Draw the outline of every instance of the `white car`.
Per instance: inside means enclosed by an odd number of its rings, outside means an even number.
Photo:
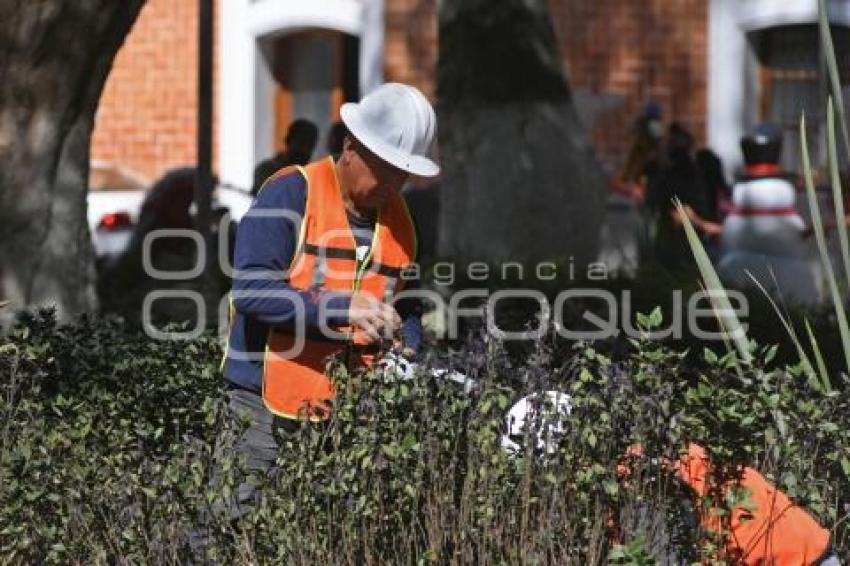
[[[127,170],[106,162],[93,161],[90,168],[87,217],[96,257],[105,259],[119,257],[126,249],[139,219],[140,212],[151,182]],[[252,196],[248,190],[228,185],[222,185],[215,189],[212,206],[213,210],[224,208],[229,212],[232,219],[238,222],[248,209],[252,201]],[[194,202],[189,211],[194,213]]]
[[[87,218],[96,258],[117,257],[126,249],[138,218],[149,182],[131,172],[105,162],[93,161],[90,167]]]
[[[213,195],[213,211],[217,208],[224,208],[229,211],[231,219],[238,223],[248,210],[253,202],[253,197],[250,192],[250,190],[226,184],[221,184],[217,186]]]

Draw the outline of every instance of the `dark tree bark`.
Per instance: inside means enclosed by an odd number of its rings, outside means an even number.
[[[576,264],[594,259],[602,213],[604,186],[601,170],[581,128],[561,66],[546,0],[444,0],[440,5],[438,81],[440,156],[444,171],[441,193],[440,254],[465,261],[533,261],[575,258]]]
[[[98,101],[115,56],[144,4],[144,0],[0,0],[0,175],[0,298],[10,299],[12,308],[55,304],[62,319],[96,308],[93,251],[86,219],[90,140]]]

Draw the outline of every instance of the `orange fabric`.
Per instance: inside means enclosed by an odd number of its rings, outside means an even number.
[[[354,258],[356,243],[350,228],[334,162],[330,158],[310,164],[302,170],[307,179],[308,189],[302,232],[304,236],[291,263],[287,281],[292,287],[300,290],[347,291],[359,290],[371,294],[380,300],[386,300],[401,290],[404,280],[378,272],[378,267],[387,270],[402,270],[411,264],[415,256],[415,232],[406,206],[400,194],[394,194],[379,211],[369,262],[364,273],[358,275],[357,262]],[[286,353],[298,345],[296,337],[287,332],[273,329],[269,333],[264,364],[263,395],[266,406],[274,413],[289,418],[297,418],[304,409],[312,420],[321,420],[329,417],[329,403],[334,397],[333,384],[323,371],[328,358],[342,351],[346,343],[366,343],[364,336],[347,328],[335,329],[348,335],[345,343],[304,339],[304,347],[295,355]],[[371,365],[371,356],[359,355],[348,361],[352,366]],[[335,257],[333,252],[347,254],[347,257]],[[316,253],[315,249],[332,251]]]
[[[724,493],[733,486],[747,490],[751,511],[739,505],[731,510],[730,535],[726,542],[727,553],[736,559],[736,563],[751,566],[771,565],[776,566],[809,565],[822,556],[829,546],[830,532],[820,526],[807,512],[792,502],[787,495],[773,486],[755,469],[747,467],[739,480],[721,486]],[[711,472],[711,465],[706,449],[691,442],[687,452],[674,461],[665,460],[661,465],[674,471],[677,477],[691,488],[698,497],[706,496]],[[717,532],[721,529],[721,519],[703,511],[700,521],[704,529]],[[643,456],[642,446],[632,446],[626,451],[629,457]],[[617,467],[621,477],[627,477],[631,474],[628,465],[621,464]]]

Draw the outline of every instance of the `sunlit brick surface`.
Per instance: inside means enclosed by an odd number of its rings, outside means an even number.
[[[196,155],[197,109],[198,5],[197,1],[148,0],[124,45],[118,54],[104,91],[97,114],[92,147],[92,158],[117,163],[153,179],[171,167],[194,164]]]

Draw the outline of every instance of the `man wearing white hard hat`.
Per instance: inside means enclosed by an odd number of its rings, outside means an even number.
[[[268,178],[237,231],[229,340],[223,366],[232,414],[251,423],[235,448],[253,470],[269,469],[276,457],[277,445],[273,431],[302,418],[318,421],[328,418],[335,387],[324,371],[329,357],[340,359],[351,369],[370,365],[385,344],[393,343],[415,353],[422,337],[417,304],[405,309],[391,301],[404,287],[403,271],[415,262],[416,242],[414,227],[400,192],[409,176],[436,177],[440,168],[429,156],[436,134],[436,116],[429,102],[416,88],[391,82],[376,89],[358,103],[347,103],[341,107],[341,118],[348,131],[340,157],[334,162],[331,157],[300,167],[286,167]],[[254,489],[245,483],[237,491],[237,504],[250,503]]]

